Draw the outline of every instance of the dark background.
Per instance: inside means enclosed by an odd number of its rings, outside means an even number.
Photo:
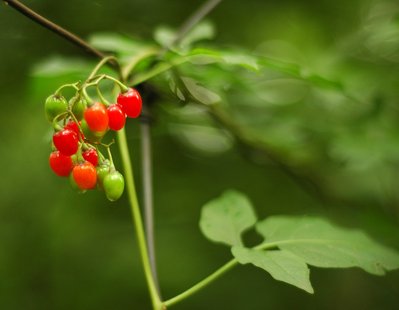
[[[116,203],[110,203],[97,191],[81,195],[76,193],[61,179],[54,176],[48,167],[50,129],[44,117],[43,104],[45,98],[53,89],[35,86],[30,75],[34,65],[56,55],[71,57],[86,57],[79,49],[2,4],[0,11],[0,161],[2,165],[0,179],[0,309],[20,310],[41,309],[149,309],[149,300],[140,263],[126,196]],[[273,214],[292,214],[319,213],[366,230],[382,242],[399,247],[397,204],[370,203],[361,208],[358,204],[324,203],[304,191],[276,167],[253,165],[234,150],[212,156],[193,152],[167,134],[160,119],[154,127],[154,161],[156,232],[159,272],[163,295],[170,297],[184,290],[223,264],[230,256],[228,249],[210,243],[201,235],[198,224],[201,205],[230,187],[245,192],[253,202],[260,218]],[[346,53],[338,53],[343,42],[357,42],[350,36],[361,29],[364,16],[373,5],[394,6],[395,1],[303,1],[225,0],[209,17],[218,29],[215,44],[240,47],[253,50],[270,40],[283,40],[297,47],[311,66],[320,72],[325,73],[322,60],[327,52],[338,58]],[[237,268],[191,298],[173,308],[182,309],[396,309],[399,302],[399,274],[397,270],[384,277],[376,277],[359,270],[327,270],[311,268],[311,279],[316,291],[314,296],[272,279],[262,271],[246,266]],[[149,40],[157,25],[165,24],[177,27],[202,1],[119,0],[115,1],[48,1],[24,1],[40,13],[84,38],[95,32],[108,31],[132,35]],[[373,67],[378,74],[373,76],[383,85],[386,76],[398,80],[397,61],[378,59],[360,67]],[[128,136],[138,180],[140,176],[139,163],[138,123],[134,120],[128,124]],[[398,103],[398,92],[392,91],[393,102]],[[370,80],[366,86],[375,87],[375,80]],[[351,59],[349,63],[358,64],[360,59]],[[376,201],[385,201],[383,192]],[[398,59],[398,49],[392,53]],[[392,184],[396,193],[397,182]]]

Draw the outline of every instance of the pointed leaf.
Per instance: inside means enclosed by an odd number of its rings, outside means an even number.
[[[187,33],[181,41],[180,45],[184,48],[184,47],[188,47],[194,43],[195,42],[207,39],[211,39],[215,36],[215,31],[214,27],[212,23],[208,21],[202,21],[189,32]]]
[[[212,91],[208,89],[203,86],[197,81],[191,78],[187,77],[181,77],[181,79],[187,89],[195,99],[202,103],[207,105],[211,105],[220,102],[221,100],[220,96]]]
[[[265,238],[265,242],[273,245],[277,245],[280,249],[288,251],[304,259],[308,264],[319,267],[341,268],[352,267],[359,267],[370,273],[378,275],[383,275],[387,271],[399,268],[399,253],[374,241],[364,233],[360,231],[341,228],[333,225],[324,219],[313,217],[303,217],[275,216],[258,223],[256,227],[257,231]]]
[[[256,216],[250,202],[246,196],[238,192],[230,190],[226,192],[219,197],[207,203],[202,209],[200,224],[200,228],[205,236],[212,241],[224,243],[228,245],[242,245],[241,234],[255,224],[256,220]]]
[[[128,37],[117,33],[97,33],[92,35],[89,39],[89,43],[95,47],[101,50],[114,52],[125,55],[125,54],[129,54],[129,55],[137,53],[144,49],[148,49],[148,44]]]
[[[232,249],[232,253],[241,265],[250,263],[267,271],[275,279],[293,285],[310,293],[314,293],[309,277],[309,268],[303,259],[287,251],[282,251],[278,250],[274,251],[262,251],[250,249],[238,246],[234,246]]]

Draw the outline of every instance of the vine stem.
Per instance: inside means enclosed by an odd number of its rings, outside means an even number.
[[[131,208],[132,218],[136,233],[143,267],[153,307],[154,310],[158,310],[163,309],[163,305],[158,294],[157,288],[149,259],[148,251],[141,214],[138,202],[134,180],[133,169],[127,143],[126,134],[124,127],[117,134],[119,148],[124,169],[125,178],[126,178],[127,191]]]
[[[151,267],[158,293],[161,299],[161,292],[157,274],[156,254],[155,245],[154,220],[153,186],[152,173],[152,156],[151,133],[151,124],[149,108],[145,105],[143,105],[143,110],[141,118],[140,127],[141,155],[142,180],[143,188],[144,219],[148,250]]]

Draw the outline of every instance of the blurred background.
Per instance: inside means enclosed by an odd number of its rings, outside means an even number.
[[[239,70],[236,81],[224,81],[218,70],[212,73],[183,68],[212,89],[224,88],[229,110],[239,124],[246,127],[300,175],[301,180],[292,177],[255,150],[237,148],[232,138],[204,117],[199,119],[194,106],[187,105],[181,108],[168,98],[163,99],[164,107],[154,107],[155,121],[153,130],[156,231],[159,275],[164,297],[171,297],[202,279],[230,258],[229,249],[208,242],[201,234],[198,225],[201,206],[227,189],[234,188],[247,194],[252,201],[260,218],[275,214],[321,214],[345,226],[361,228],[383,243],[399,249],[399,5],[395,0],[345,1],[286,0],[276,1],[252,0],[225,0],[208,18],[215,26],[216,34],[213,45],[250,51],[246,55],[263,55],[290,65],[286,71],[269,69],[256,73]],[[0,310],[60,309],[150,309],[126,197],[112,204],[98,191],[77,195],[65,179],[57,178],[48,167],[51,131],[43,112],[44,99],[61,84],[74,81],[70,72],[54,77],[42,64],[50,60],[69,59],[72,68],[89,59],[78,49],[2,3],[0,13],[0,98],[2,104],[0,119],[0,161],[2,165],[0,181]],[[399,271],[392,272],[384,277],[376,277],[357,269],[343,270],[327,270],[311,268],[311,279],[315,288],[314,296],[272,279],[262,271],[242,265],[174,309],[396,309],[399,302]],[[160,25],[178,26],[203,2],[191,0],[43,1],[24,2],[53,21],[86,38],[97,32],[115,32],[125,36],[151,40],[155,29]],[[128,124],[128,136],[136,173],[136,180],[140,181],[138,123],[136,119]],[[293,68],[298,69],[298,76],[288,73]]]

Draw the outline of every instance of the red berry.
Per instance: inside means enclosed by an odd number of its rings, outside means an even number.
[[[72,155],[76,153],[78,149],[78,136],[75,131],[73,131],[70,129],[64,129],[55,133],[53,136],[53,142],[56,148],[63,154],[68,156]]]
[[[123,128],[125,124],[126,116],[121,107],[119,104],[114,104],[109,106],[107,110],[109,119],[109,128],[112,130],[117,131]]]
[[[123,111],[125,112],[127,116],[132,118],[136,118],[140,115],[142,108],[142,101],[141,97],[139,93],[136,89],[130,88],[129,88],[127,92],[119,94],[117,99],[118,105],[119,103],[122,107]]]
[[[58,175],[58,176],[65,177],[69,175],[73,168],[73,163],[71,157],[69,156],[64,155],[58,151],[57,151],[50,153],[49,162],[50,166],[54,173]]]
[[[80,123],[79,121],[79,125],[75,122],[71,120],[71,121],[68,122],[64,127],[64,129],[69,129],[75,132],[76,132],[76,134],[80,135],[80,136],[83,140],[84,136],[82,132],[81,132],[79,128]]]
[[[83,152],[82,155],[85,160],[91,163],[95,166],[99,165],[98,164],[98,154],[96,150],[92,148],[90,148],[90,149]]]
[[[87,161],[85,161],[85,162],[74,167],[72,172],[74,181],[75,181],[77,185],[81,190],[85,190],[94,188],[96,186],[97,178],[96,169],[93,164]]]
[[[106,130],[107,130],[108,126],[109,120],[106,108],[102,103],[97,102],[92,105],[92,106],[85,110],[84,114],[84,118],[86,121],[90,130],[97,132],[102,132]]]

